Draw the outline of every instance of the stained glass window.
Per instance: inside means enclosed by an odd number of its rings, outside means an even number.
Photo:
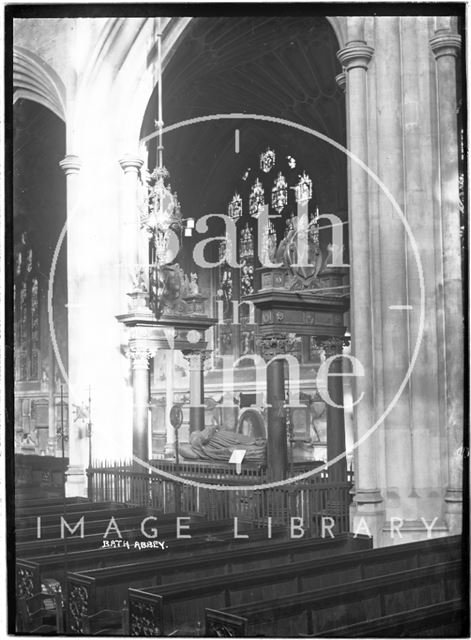
[[[27,234],[23,234],[20,245],[16,253],[14,310],[15,330],[15,374],[18,381],[39,380],[40,362],[40,303],[39,281],[36,272],[36,266],[32,248],[28,246]]]

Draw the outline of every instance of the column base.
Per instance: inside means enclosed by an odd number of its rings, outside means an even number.
[[[400,528],[397,521],[390,519],[385,522],[382,533],[382,538],[380,546],[388,546],[420,541],[428,539],[443,537],[449,535],[449,531],[448,527],[444,521],[435,523],[429,533],[422,520],[405,521]],[[398,528],[394,529],[394,522]],[[429,528],[431,524],[429,520],[428,524]]]
[[[457,490],[447,489],[444,500],[445,500],[445,521],[448,528],[449,535],[457,535],[462,533],[462,490]]]
[[[378,490],[363,490],[355,494],[350,510],[350,528],[353,533],[359,535],[369,535],[373,540],[373,547],[377,547],[381,545],[381,539],[385,518],[385,513],[384,506],[381,494]]]
[[[66,497],[87,497],[87,478],[84,467],[79,465],[70,465],[66,472],[66,483],[65,487]]]

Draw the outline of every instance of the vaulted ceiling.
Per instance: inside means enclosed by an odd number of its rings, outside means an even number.
[[[335,76],[342,71],[335,55],[339,47],[331,26],[325,18],[313,17],[206,17],[193,19],[177,46],[163,76],[164,122],[169,125],[191,118],[215,114],[247,113],[283,118],[315,130],[345,145],[345,96],[335,83]],[[226,212],[228,203],[247,168],[257,168],[259,155],[269,144],[281,157],[294,156],[301,172],[305,168],[311,175],[321,211],[346,215],[346,159],[342,152],[315,137],[283,125],[251,120],[220,120],[180,128],[164,136],[164,160],[171,173],[173,186],[178,192],[184,215],[198,217],[207,213]],[[155,89],[147,110],[142,129],[143,137],[154,131],[154,121],[157,116],[157,93]],[[149,145],[151,167],[155,164],[155,139]],[[236,153],[234,130],[240,130],[240,150]]]

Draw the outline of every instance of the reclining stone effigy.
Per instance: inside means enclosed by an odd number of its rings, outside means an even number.
[[[191,432],[189,445],[183,444],[179,446],[179,453],[184,459],[229,461],[232,453],[235,449],[241,449],[245,450],[244,462],[263,463],[266,461],[266,441],[261,438],[256,438],[238,433],[221,429],[214,426],[208,426],[204,430]]]

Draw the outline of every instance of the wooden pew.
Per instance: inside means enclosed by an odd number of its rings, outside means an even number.
[[[152,624],[166,635],[179,626],[186,623],[194,624],[203,620],[205,607],[217,608],[234,606],[271,598],[277,595],[287,595],[362,579],[375,577],[400,570],[420,567],[460,559],[461,555],[461,536],[449,537],[372,550],[358,551],[341,555],[302,560],[285,565],[274,564],[269,567],[225,575],[219,574],[210,577],[171,583],[144,589],[129,588],[128,599],[131,621],[136,619],[136,612],[144,608],[144,603],[153,602],[150,608],[156,613]],[[132,628],[129,634],[134,635]]]
[[[240,605],[217,610],[207,608],[205,618],[205,633],[207,637],[248,636],[267,636],[284,637],[315,633],[320,635],[340,625],[354,624],[456,599],[461,596],[462,561],[450,561],[419,568],[411,569],[323,588]]]
[[[87,510],[74,512],[61,512],[43,515],[40,512],[35,515],[15,517],[15,528],[22,531],[31,528],[36,532],[38,519],[40,516],[41,529],[44,530],[49,526],[56,526],[60,529],[60,523],[62,516],[72,525],[78,521],[83,515],[88,523],[97,520],[109,520],[113,515],[116,519],[123,518],[134,515],[145,517],[145,515],[154,515],[162,512],[155,508],[145,507],[123,507],[120,505],[113,507],[104,507],[100,509]]]
[[[84,503],[78,502],[67,503],[65,506],[65,511],[67,514],[78,513],[86,513],[90,511],[99,511],[104,509],[117,508],[132,508],[132,505],[108,501],[106,502],[88,502]],[[15,508],[15,518],[30,517],[53,515],[59,516],[64,513],[64,504],[52,503],[54,504],[46,505],[39,507],[33,505],[26,507],[21,506]]]
[[[66,497],[64,502],[64,497],[38,498],[32,498],[32,499],[21,496],[15,495],[15,506],[18,510],[20,508],[29,509],[33,508],[36,509],[40,509],[45,507],[57,505],[60,509],[64,504],[68,505],[77,504],[86,504],[91,502],[88,498],[80,497]]]
[[[33,540],[16,543],[16,557],[24,559],[33,557],[39,554],[44,555],[65,552],[66,547],[68,552],[75,551],[102,548],[103,537],[105,530],[100,533],[86,535],[81,539],[77,533],[68,537],[43,540]],[[191,528],[195,535],[216,533],[222,529],[226,529],[232,525],[232,519],[223,521],[208,521],[198,517],[193,520]],[[140,520],[135,526],[126,528],[119,528],[124,540],[128,540],[131,545],[136,541],[148,541],[146,537],[142,535],[140,528]],[[159,531],[159,539],[166,539],[172,541],[176,539],[176,515],[169,522],[160,525],[156,524]],[[110,534],[109,539],[116,537]],[[179,517],[188,517],[180,514]]]
[[[282,542],[266,540],[256,545],[246,545],[241,549],[214,551],[210,548],[204,553],[190,557],[177,557],[149,560],[145,550],[140,553],[144,556],[129,565],[68,574],[67,583],[69,598],[68,618],[71,632],[80,634],[83,627],[83,617],[93,615],[103,609],[119,610],[127,594],[128,587],[148,587],[171,581],[199,579],[223,573],[227,574],[254,569],[260,570],[274,564],[283,565],[299,560],[307,561],[314,558],[360,549],[371,548],[371,540],[365,536],[359,536],[355,539],[352,534],[342,534],[333,539],[315,539],[309,538]],[[79,617],[77,611],[81,612]]]
[[[465,626],[463,615],[465,611],[465,606],[462,598],[451,600],[438,604],[433,604],[394,614],[384,616],[363,622],[339,627],[316,634],[302,635],[301,637],[386,637],[390,638],[397,637],[464,637],[469,630]]]
[[[16,560],[17,590],[17,597],[21,599],[23,593],[28,590],[27,584],[38,584],[46,578],[51,578],[57,580],[64,586],[66,570],[79,573],[89,569],[103,568],[123,564],[129,564],[130,560],[134,558],[133,551],[121,548],[101,548],[79,551],[74,551],[67,553],[67,560],[64,553],[59,553]],[[228,550],[248,545],[245,540],[234,540],[232,528],[222,527],[216,522],[212,528],[211,535],[203,534],[187,539],[173,540],[165,549],[153,552],[153,557],[167,557],[186,554],[190,555],[206,551],[210,542],[211,549]],[[250,531],[251,544],[266,544],[266,530],[259,528]],[[273,527],[272,531],[274,539],[278,539],[286,535],[284,527]]]
[[[112,521],[109,537],[116,537],[116,529],[111,518],[113,517],[120,531],[129,529],[136,525],[138,528],[143,519],[149,516],[153,516],[157,517],[160,524],[175,522],[177,514],[161,514],[141,508],[135,508],[125,512],[121,511],[116,512],[110,511],[101,512],[92,517],[88,514],[84,514],[83,518],[83,528],[86,535],[101,532],[103,536]],[[40,534],[40,538],[37,537],[38,531],[36,526],[29,528],[20,529],[15,532],[15,537],[17,543],[35,540],[39,542],[53,539],[61,536],[61,520],[59,517],[54,524],[44,526],[41,521]],[[79,522],[82,516],[76,515],[73,517],[66,517],[65,519],[69,526],[73,529]],[[203,519],[203,516],[193,516],[194,521]],[[64,524],[64,535],[71,535],[68,531]]]
[[[26,595],[38,590],[45,579],[50,578],[58,581],[64,590],[66,566],[68,571],[79,571],[99,567],[117,566],[123,564],[129,564],[130,560],[127,550],[110,548],[86,551],[67,553],[67,561],[64,554],[56,554],[24,560],[18,559],[16,563],[17,587],[17,601],[23,601]],[[184,539],[176,540],[164,550],[155,552],[155,557],[163,557],[191,555],[207,550],[208,543],[214,548],[231,550],[249,544],[253,547],[258,544],[266,545],[266,532],[259,528],[249,531],[251,543],[239,539],[234,540],[232,527],[230,531],[222,530],[216,534],[195,536],[190,539]],[[92,616],[89,621],[89,629],[92,634],[99,625],[109,622],[110,617],[109,611],[102,616]],[[285,527],[273,527],[272,532],[274,540],[285,535]],[[110,619],[121,620],[123,612],[127,614],[127,606],[122,613]],[[25,628],[31,626],[31,622],[21,622]],[[23,616],[26,609],[22,608]]]
[[[63,610],[60,594],[47,594],[39,592],[28,598],[17,601],[17,623],[16,628],[17,632],[38,635],[51,635],[62,634],[64,630],[63,617]],[[53,601],[53,609],[52,611],[44,606],[47,601]]]

